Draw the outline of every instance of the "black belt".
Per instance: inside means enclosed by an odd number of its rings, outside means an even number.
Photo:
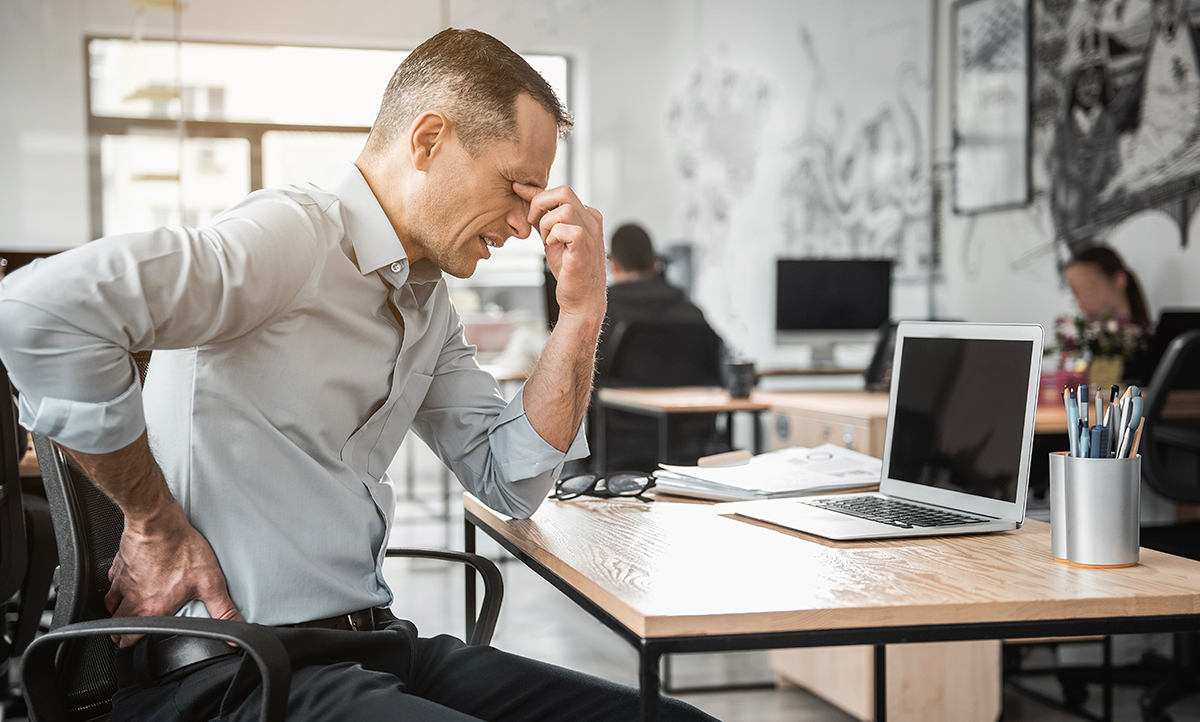
[[[131,654],[119,654],[115,660],[118,682],[122,688],[136,684],[143,687],[154,686],[160,678],[189,665],[237,653],[238,649],[221,640],[192,636],[172,635],[168,636],[151,636],[135,645]],[[372,631],[390,621],[391,615],[384,610],[370,608],[359,611],[318,620],[278,626],[297,628],[313,628],[352,631]]]

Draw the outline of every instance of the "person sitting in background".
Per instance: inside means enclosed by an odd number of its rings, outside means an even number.
[[[1146,300],[1138,280],[1116,252],[1107,246],[1096,245],[1076,254],[1064,270],[1064,278],[1071,289],[1081,313],[1085,319],[1094,320],[1112,318],[1124,325],[1132,324],[1139,327],[1142,340],[1149,336],[1151,324]],[[1145,384],[1151,372],[1143,343],[1125,357],[1122,377],[1129,382]]]
[[[605,357],[606,343],[617,323],[654,319],[663,322],[705,322],[703,312],[688,300],[683,291],[667,282],[661,272],[661,266],[647,231],[637,224],[624,224],[612,234],[608,259],[613,281],[608,290],[607,318],[599,343],[597,364]]]
[[[1132,323],[1145,328],[1150,324],[1146,301],[1136,277],[1125,265],[1119,255],[1107,246],[1094,246],[1075,255],[1064,271],[1064,278],[1071,290],[1082,314],[1087,318],[1099,319],[1109,315],[1123,323]]]
[[[671,346],[672,354],[655,358],[656,369],[642,369],[632,378],[623,375],[612,365],[628,366],[629,356],[617,346],[628,346],[628,339],[621,341],[622,328],[640,322],[673,325],[707,325],[703,312],[688,300],[684,292],[665,281],[648,232],[636,224],[624,224],[612,234],[608,259],[613,283],[609,286],[607,312],[597,351],[597,388],[612,385],[672,385],[668,383],[646,383],[646,378],[661,378],[664,369],[679,369],[681,364],[693,372],[695,365],[678,357],[693,358],[696,349]],[[655,420],[620,410],[611,410],[606,415],[607,443],[603,459],[592,457],[589,467],[598,471],[632,470],[651,471],[659,463],[658,425]],[[674,420],[670,428],[673,463],[694,463],[697,457],[728,449],[726,442],[715,437],[715,416],[694,415],[690,418]],[[589,441],[598,449],[596,429],[599,423],[594,392],[588,426]],[[644,348],[638,358],[646,361]],[[666,372],[676,384],[680,379]],[[714,333],[718,346],[723,345]]]

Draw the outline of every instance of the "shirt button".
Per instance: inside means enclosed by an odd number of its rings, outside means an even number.
[[[398,262],[391,263],[391,271],[395,273],[399,273],[402,269],[402,265]]]

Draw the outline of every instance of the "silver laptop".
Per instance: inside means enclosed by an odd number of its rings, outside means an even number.
[[[721,507],[748,517],[827,538],[841,540],[991,532],[1018,528],[1024,520],[1043,344],[1043,329],[1037,325],[902,322],[897,329],[880,489],[878,493],[834,495],[728,504]]]

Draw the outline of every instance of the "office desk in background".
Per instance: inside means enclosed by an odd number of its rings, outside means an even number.
[[[468,494],[464,495],[467,550],[473,551],[477,527],[638,650],[643,721],[657,720],[661,655],[672,653],[874,644],[874,719],[883,722],[904,697],[885,693],[895,678],[887,662],[886,644],[1200,630],[1200,563],[1144,549],[1138,566],[1115,570],[1078,569],[1051,560],[1049,525],[1033,521],[1016,531],[994,534],[838,543],[769,528],[718,515],[715,506],[584,499],[567,502],[547,501],[530,520],[513,520],[492,511]],[[474,584],[468,584],[468,609],[474,609]],[[999,695],[988,702],[999,712]]]
[[[881,458],[883,453],[889,397],[887,392],[849,391],[800,391],[754,392],[749,399],[732,399],[722,388],[680,387],[675,388],[606,388],[598,390],[598,402],[601,412],[613,408],[651,416],[659,420],[659,460],[666,459],[665,431],[671,416],[692,413],[725,412],[750,412],[756,416],[754,452],[759,453],[767,450],[797,445],[811,447],[830,442]],[[1066,433],[1066,410],[1058,405],[1038,406],[1034,433],[1045,434]],[[766,444],[757,415],[770,410],[770,442]],[[597,437],[601,454],[605,441],[602,424]]]
[[[753,395],[748,399],[734,399],[723,389],[716,387],[674,387],[670,388],[600,388],[597,393],[597,406],[596,453],[599,459],[606,459],[606,428],[605,415],[608,409],[617,409],[656,418],[658,422],[658,457],[661,462],[668,459],[668,428],[671,417],[680,415],[721,412],[729,413],[748,412],[754,416],[754,452],[759,453],[765,450],[759,413],[770,409],[770,404],[759,400]]]

